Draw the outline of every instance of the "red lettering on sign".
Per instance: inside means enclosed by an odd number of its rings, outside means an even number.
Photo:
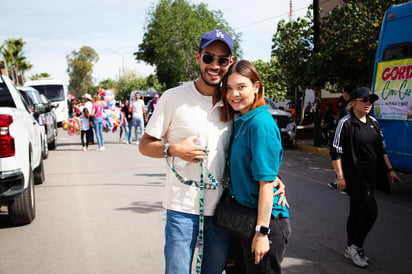
[[[395,81],[396,80],[407,80],[412,78],[412,65],[402,65],[404,66],[385,67],[382,72],[381,79],[385,82],[389,80]]]

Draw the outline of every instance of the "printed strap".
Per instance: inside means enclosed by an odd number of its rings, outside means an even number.
[[[204,151],[205,153],[203,159],[199,161],[200,167],[200,181],[187,180],[180,175],[177,171],[174,166],[174,157],[172,157],[172,164],[169,163],[168,158],[168,151],[170,144],[166,142],[164,149],[164,157],[168,165],[171,169],[175,175],[178,180],[182,183],[190,186],[199,187],[200,191],[199,202],[199,225],[198,238],[199,246],[196,267],[196,273],[199,274],[201,273],[201,268],[203,256],[204,240],[204,189],[209,189],[214,190],[218,188],[219,182],[215,178],[204,165],[206,161],[208,154],[207,147]],[[204,170],[206,171],[207,177],[211,183],[204,183]]]

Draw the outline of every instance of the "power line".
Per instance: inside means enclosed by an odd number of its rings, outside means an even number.
[[[239,29],[247,27],[258,24],[264,22],[269,21],[275,19],[279,19],[283,17],[287,17],[289,13],[290,12],[287,12],[280,15],[277,15],[273,17],[273,16],[253,22],[249,23],[249,24],[234,28],[238,30]],[[302,8],[294,11],[296,12],[294,13],[304,10],[308,8],[306,7],[304,8]]]

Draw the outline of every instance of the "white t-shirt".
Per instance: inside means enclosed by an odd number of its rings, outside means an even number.
[[[143,118],[143,115],[144,101],[140,99],[136,101],[135,101],[132,106],[133,111],[132,114],[132,118]]]
[[[180,142],[190,136],[199,136],[201,144],[207,147],[209,151],[206,166],[214,177],[220,182],[224,174],[226,155],[229,146],[232,133],[232,121],[228,122],[224,122],[220,121],[221,110],[223,105],[221,101],[213,106],[212,96],[205,96],[198,92],[194,85],[194,81],[181,86],[168,90],[161,96],[152,117],[149,122],[146,129],[147,134],[158,139],[164,138],[165,142],[172,143],[171,144]],[[166,177],[166,198],[162,205],[167,209],[193,214],[199,214],[199,199],[200,191],[198,187],[191,186],[184,184],[177,180],[174,174],[165,161],[167,170]],[[200,165],[197,163],[188,162],[176,157],[174,160],[174,165],[176,169],[182,176],[188,180],[200,181]],[[209,190],[205,189],[204,208],[204,216],[212,216],[216,205],[221,195],[223,189],[220,185],[217,190]],[[205,182],[211,183],[204,174]],[[169,163],[173,159],[169,157]]]
[[[82,115],[80,117],[81,130],[84,131],[86,131],[90,129],[90,122],[89,117],[86,117]]]

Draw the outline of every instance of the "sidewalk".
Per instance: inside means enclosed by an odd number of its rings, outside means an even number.
[[[320,147],[315,147],[313,143],[314,143],[313,139],[300,139],[296,140],[293,146],[295,149],[307,152],[319,154],[327,156],[329,156],[329,149],[328,147],[323,145]]]
[[[329,156],[329,149],[327,146],[323,145],[319,147],[314,146],[314,139],[313,141],[314,133],[313,124],[309,124],[311,125],[300,126],[302,125],[297,126],[297,129],[296,140],[294,144],[294,148],[298,150]]]

